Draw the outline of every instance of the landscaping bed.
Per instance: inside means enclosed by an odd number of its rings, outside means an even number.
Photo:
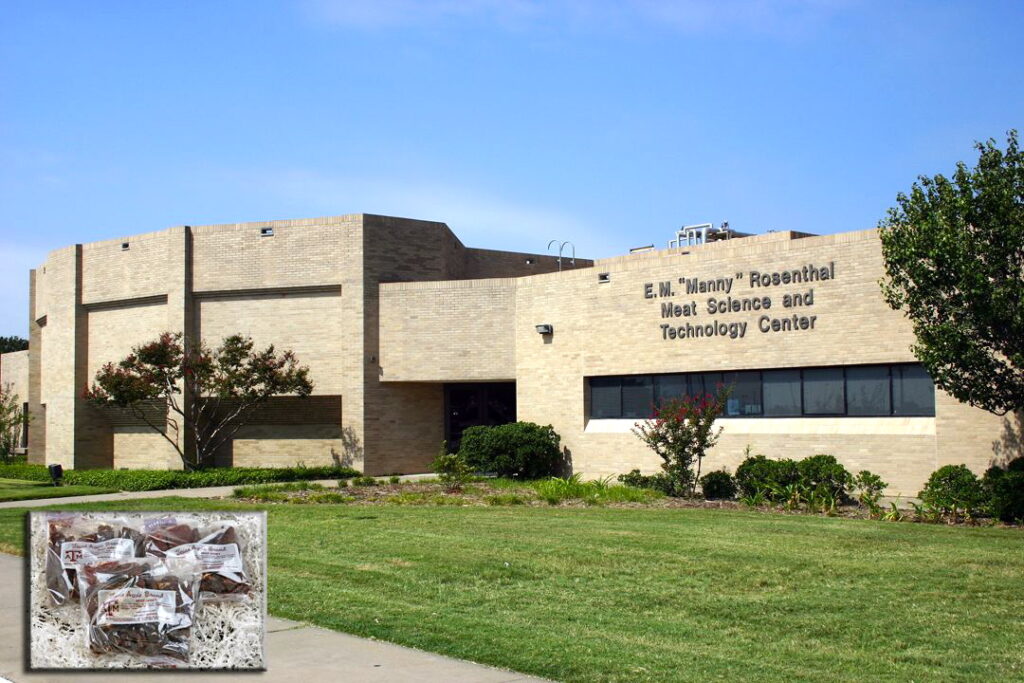
[[[991,517],[950,519],[937,517],[917,504],[902,508],[894,502],[889,507],[873,509],[854,503],[819,510],[789,503],[752,503],[735,500],[712,500],[667,496],[657,491],[613,484],[606,481],[583,481],[578,478],[555,478],[533,481],[516,481],[502,478],[479,479],[463,486],[460,491],[451,491],[438,480],[398,481],[360,477],[336,488],[309,481],[259,485],[236,488],[231,498],[244,502],[263,504],[340,504],[374,506],[393,505],[479,507],[513,506],[578,508],[595,506],[632,509],[696,509],[746,511],[787,516],[802,515],[895,522],[940,523],[957,526],[1011,526]]]
[[[372,505],[496,506],[532,506],[643,505],[661,502],[667,506],[674,504],[658,492],[596,482],[583,482],[577,479],[518,482],[506,479],[478,480],[453,492],[437,481],[392,482],[363,477],[336,489],[309,482],[252,486],[235,489],[234,497],[248,502],[308,504],[322,503]]]

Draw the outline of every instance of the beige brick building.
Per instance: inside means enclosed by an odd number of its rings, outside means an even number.
[[[629,430],[661,398],[724,383],[734,385],[721,440],[704,467],[736,467],[747,450],[781,458],[832,452],[851,470],[870,468],[891,483],[890,494],[914,495],[930,472],[946,463],[966,463],[978,472],[1008,455],[1000,445],[1007,421],[959,403],[935,388],[913,359],[910,323],[883,303],[878,283],[884,270],[876,231],[820,236],[781,232],[574,264],[548,256],[465,248],[444,224],[370,215],[331,218],[179,228],[57,250],[31,276],[30,352],[27,367],[30,460],[74,467],[178,467],[173,450],[144,426],[100,413],[79,396],[98,368],[165,330],[182,331],[213,343],[236,331],[253,336],[257,344],[291,348],[309,368],[317,389],[308,400],[281,398],[217,457],[222,465],[351,464],[373,474],[424,471],[444,439],[457,440],[464,426],[516,419],[554,425],[575,471],[591,477],[657,468],[657,460]]]

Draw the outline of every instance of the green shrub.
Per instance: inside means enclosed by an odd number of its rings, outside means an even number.
[[[1009,469],[1019,461],[1024,461],[1023,457],[1009,462],[1006,470],[995,466],[986,471],[982,479],[982,487],[988,499],[991,514],[1002,521],[1009,523],[1024,523],[1024,472],[1020,469]]]
[[[51,480],[47,467],[44,465],[21,463],[16,462],[14,463],[0,463],[0,478],[47,482]]]
[[[925,504],[934,507],[942,514],[948,516],[955,522],[961,512],[968,518],[973,517],[984,504],[986,496],[980,480],[966,466],[962,465],[946,465],[933,472],[919,496]]]
[[[305,491],[318,491],[324,489],[323,485],[315,482],[301,481],[279,484],[260,484],[236,488],[233,492],[233,497],[240,498],[253,499],[268,502],[280,502],[289,500],[288,492]]]
[[[700,482],[704,498],[709,500],[722,499],[731,499],[735,497],[737,492],[737,486],[735,480],[728,472],[724,470],[714,471],[708,473],[701,478]]]
[[[400,483],[401,481],[400,477],[396,475],[391,475],[388,480],[389,484],[395,485]]]
[[[635,469],[626,474],[622,474],[618,476],[618,481],[629,487],[652,490],[668,495],[672,489],[672,484],[668,477],[664,472],[651,475],[645,475],[641,474],[639,469]]]
[[[847,492],[853,483],[853,477],[832,455],[818,454],[799,461],[796,465],[799,476],[799,483],[809,492],[818,495],[827,494],[839,501],[847,499]]]
[[[542,426],[527,422],[517,422],[496,426],[476,426],[466,429],[463,433],[459,453],[475,471],[520,479],[536,479],[556,475],[561,469],[560,437],[550,425]]]
[[[769,500],[775,500],[780,496],[777,492],[799,483],[800,475],[796,462],[790,459],[772,460],[763,455],[756,455],[747,457],[736,470],[735,481],[742,495],[747,498],[756,498],[759,494]]]
[[[137,491],[243,485],[359,476],[357,471],[346,467],[324,466],[320,467],[255,468],[215,468],[189,472],[174,470],[66,470],[64,476],[65,483],[71,485],[87,485],[118,489],[124,491]]]
[[[616,503],[635,502],[644,503],[663,498],[666,494],[662,491],[654,489],[640,489],[628,486],[612,485],[602,490],[598,493],[596,502],[601,503]]]
[[[1006,472],[1024,472],[1024,456],[1015,458],[1008,462],[1005,468]]]
[[[553,505],[570,500],[580,500],[589,505],[624,502],[646,502],[662,496],[662,493],[651,490],[611,484],[610,477],[591,481],[583,481],[579,473],[564,478],[554,477],[540,481],[536,481],[532,485],[540,498]]]
[[[431,468],[448,492],[460,492],[472,475],[473,470],[462,453],[447,453],[447,442],[442,442],[441,449],[438,455],[433,462]]]
[[[549,479],[535,482],[534,486],[540,498],[551,504],[557,504],[565,500],[574,499],[581,499],[587,497],[592,491],[582,479],[581,474],[577,473],[565,478],[553,477]]]
[[[379,482],[373,476],[359,476],[351,479],[351,485],[355,487],[372,487],[377,486]]]
[[[863,470],[853,479],[853,486],[857,493],[857,500],[870,511],[871,516],[878,516],[882,513],[878,503],[884,490],[888,485],[881,477],[867,470]]]

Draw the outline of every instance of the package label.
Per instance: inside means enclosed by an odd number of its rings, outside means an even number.
[[[61,543],[60,550],[61,561],[63,569],[74,569],[87,553],[90,560],[102,561],[130,559],[134,557],[135,549],[133,541],[127,538],[118,538],[100,542],[69,541]]]
[[[169,549],[166,553],[168,557],[180,557],[193,552],[201,564],[203,573],[243,573],[243,564],[237,544],[212,544],[196,543],[182,545]]]
[[[176,604],[176,596],[174,591],[137,588],[126,588],[115,590],[98,590],[98,605],[96,613],[96,625],[136,624],[145,623],[176,624],[175,608]]]

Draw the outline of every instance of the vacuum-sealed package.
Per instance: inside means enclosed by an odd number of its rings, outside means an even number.
[[[154,666],[179,666],[189,661],[190,636],[195,617],[196,597],[200,575],[198,560],[190,554],[164,560],[152,557],[101,561],[87,552],[78,570],[78,580],[87,646],[95,654],[131,654]]]
[[[110,512],[93,511],[29,512],[29,667],[34,670],[108,670],[160,668],[199,670],[265,670],[266,558],[266,512],[247,511],[126,511]]]
[[[75,514],[60,513],[48,515],[47,522],[48,541],[46,563],[46,587],[52,602],[58,606],[79,598],[76,577],[79,564],[87,554],[96,561],[125,560],[142,555],[142,534],[122,520],[113,519],[108,522],[99,522]]]
[[[248,598],[252,591],[252,586],[245,570],[242,545],[235,526],[230,523],[221,523],[201,528],[186,521],[168,518],[147,525],[144,547],[146,555],[161,558],[174,558],[193,553],[201,565],[202,577],[200,587],[202,599],[212,602],[242,600]]]

